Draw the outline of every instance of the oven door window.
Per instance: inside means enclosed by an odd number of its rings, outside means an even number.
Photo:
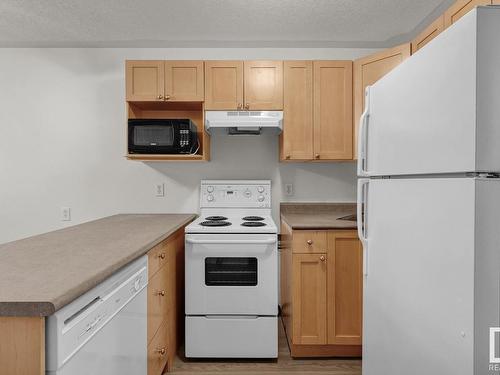
[[[205,282],[206,286],[257,286],[257,258],[251,257],[207,257],[205,260]]]

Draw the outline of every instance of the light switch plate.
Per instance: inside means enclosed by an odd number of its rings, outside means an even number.
[[[164,197],[165,195],[165,187],[164,183],[159,183],[161,184],[156,184],[156,196],[159,197]]]
[[[61,207],[61,213],[60,211],[61,217],[61,221],[71,221],[71,208],[69,207]]]

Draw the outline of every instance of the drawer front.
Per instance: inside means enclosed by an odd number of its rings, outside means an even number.
[[[160,327],[153,339],[148,346],[148,351],[147,355],[148,363],[148,375],[161,375],[165,366],[167,362],[168,354],[169,349],[167,345],[168,335],[168,327],[165,321]]]
[[[242,316],[236,317],[213,316],[209,317],[201,316],[186,316],[186,338],[185,353],[186,357],[227,358],[278,358],[278,317],[246,317]],[[259,374],[258,370],[251,373]]]
[[[148,267],[149,279],[161,268],[167,263],[168,257],[168,250],[167,241],[163,241],[157,245],[148,252]]]
[[[170,298],[168,286],[168,267],[162,267],[150,280],[148,286],[148,315],[147,319],[148,327],[148,342],[151,340],[164,320],[167,318],[168,306],[168,299]]]
[[[292,245],[293,253],[327,253],[327,235],[326,231],[302,230],[294,230],[292,236]]]

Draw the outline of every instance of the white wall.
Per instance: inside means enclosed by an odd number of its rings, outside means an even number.
[[[271,179],[273,184],[273,211],[276,219],[280,200],[311,201],[336,201],[343,202],[355,200],[355,163],[307,164],[278,164],[278,137],[213,137],[210,163],[145,163],[125,160],[125,138],[124,59],[352,59],[373,52],[365,49],[179,49],[0,49],[0,243],[9,241],[117,213],[136,212],[197,212],[199,179]],[[72,208],[72,222],[60,222],[60,209],[63,205]],[[162,198],[154,197],[155,184],[162,182],[166,184],[166,196]],[[291,197],[284,196],[283,183],[294,183],[295,194]]]

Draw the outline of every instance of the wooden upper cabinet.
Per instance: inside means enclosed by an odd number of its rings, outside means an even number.
[[[203,61],[175,61],[169,60],[165,62],[165,100],[172,101],[204,101],[204,80]]]
[[[313,65],[314,69],[314,94],[313,98],[314,108],[314,159],[325,160],[348,160],[352,158],[352,61],[314,61]]]
[[[327,343],[327,267],[326,254],[293,254],[293,275],[294,279],[292,289],[294,303],[293,304],[293,344],[319,345]]]
[[[126,101],[157,101],[163,99],[164,89],[164,61],[152,60],[142,60],[136,61],[130,60],[126,62]]]
[[[362,271],[363,257],[361,244],[355,231],[334,231],[328,233],[328,278],[327,282],[328,300],[328,344],[357,345],[362,345],[362,292],[363,286]]]
[[[205,61],[205,110],[235,110],[240,109],[243,105],[243,61]]]
[[[254,110],[279,110],[283,109],[283,61],[244,61],[244,95],[245,109]]]
[[[410,43],[400,45],[354,61],[353,79],[354,83],[354,122],[354,151],[353,158],[357,160],[357,137],[360,117],[364,109],[365,88],[373,84],[403,61],[410,56]]]
[[[411,43],[411,53],[413,54],[424,46],[444,30],[444,15],[442,15],[433,22],[418,35]]]
[[[311,160],[313,157],[313,90],[312,86],[313,82],[313,66],[312,61],[284,61],[284,120],[283,131],[280,138],[281,144],[281,149],[280,156],[281,160]]]
[[[474,8],[481,5],[491,5],[493,0],[457,0],[454,4],[447,9],[444,14],[444,27],[446,28],[454,23],[464,15]]]

